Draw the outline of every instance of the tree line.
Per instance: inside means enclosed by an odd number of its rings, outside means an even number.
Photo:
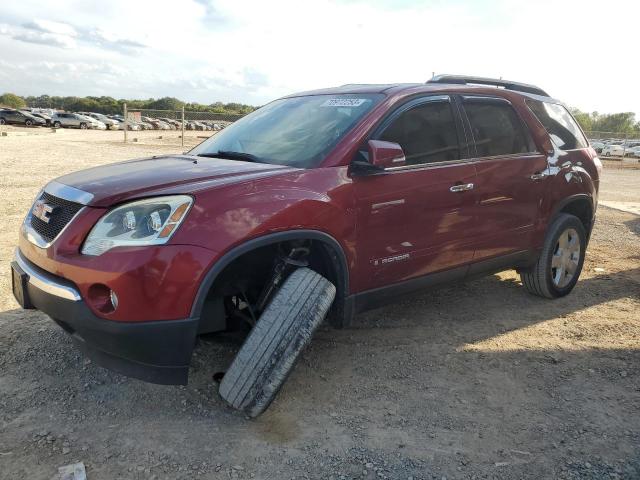
[[[0,96],[0,106],[16,108],[34,107],[39,108],[52,108],[70,111],[87,111],[108,114],[115,114],[122,113],[124,102],[129,109],[172,110],[181,110],[184,105],[185,111],[206,112],[212,112],[224,114],[248,114],[258,107],[234,102],[228,103],[216,102],[208,105],[197,103],[187,103],[173,97],[166,97],[158,99],[134,100],[115,99],[107,96],[97,97],[93,96],[83,97],[68,96],[64,97],[47,95],[22,97],[11,93],[6,93]],[[601,114],[597,112],[588,113],[575,109],[571,109],[573,114],[578,122],[585,131],[609,132],[617,134],[640,135],[640,121],[636,121],[634,112],[628,112],[609,114]]]
[[[39,108],[50,108],[68,111],[84,111],[108,114],[121,114],[125,103],[130,110],[140,109],[161,110],[180,110],[184,107],[185,111],[210,112],[225,114],[247,114],[258,108],[254,106],[232,102],[228,103],[216,102],[208,105],[185,102],[173,97],[166,97],[158,99],[134,100],[117,99],[106,96],[97,97],[93,96],[82,97],[68,96],[64,97],[44,95],[23,97],[10,93],[0,94],[0,106],[15,108],[24,108],[28,107]]]
[[[640,136],[640,121],[636,121],[634,112],[626,112],[610,114],[601,114],[597,112],[587,113],[573,108],[572,113],[578,122],[585,131],[592,132],[611,132],[617,134],[636,135]]]

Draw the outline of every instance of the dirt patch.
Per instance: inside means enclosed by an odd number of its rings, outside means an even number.
[[[0,217],[0,478],[51,478],[59,466],[83,460],[90,480],[102,479],[355,478],[423,479],[432,478],[569,479],[640,478],[640,216],[600,207],[580,283],[570,296],[552,302],[528,295],[512,271],[462,285],[408,297],[393,305],[358,316],[353,329],[338,331],[324,328],[318,333],[271,409],[256,421],[249,421],[225,407],[217,396],[212,374],[226,369],[242,340],[225,334],[200,340],[192,363],[190,385],[182,387],[152,385],[114,374],[84,359],[61,329],[41,313],[20,311],[10,294],[8,274],[19,225],[39,188],[50,179],[65,172],[127,158],[181,151],[180,145],[147,143],[120,144],[122,132],[66,132],[62,134],[0,138],[0,187],[4,200]],[[606,162],[601,198],[613,201],[640,202],[640,171],[625,171],[621,177]]]

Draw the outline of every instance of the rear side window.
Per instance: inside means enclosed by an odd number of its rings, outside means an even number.
[[[562,150],[568,150],[586,148],[588,143],[574,119],[564,106],[547,102],[543,102],[527,98],[526,102],[528,106],[545,128],[556,146]]]
[[[458,141],[456,126],[450,103],[446,101],[430,101],[411,108],[399,114],[380,136],[380,140],[398,143],[404,151],[407,165],[448,161],[460,159],[460,149]]]
[[[464,105],[471,127],[476,146],[477,156],[484,157],[525,153],[530,151],[528,138],[524,131],[522,123],[514,110],[508,103],[498,99],[476,98],[464,98]]]

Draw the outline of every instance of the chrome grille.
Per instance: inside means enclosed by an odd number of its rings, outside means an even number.
[[[38,198],[54,208],[50,214],[48,223],[32,215],[30,219],[31,227],[41,236],[50,243],[71,220],[83,206],[83,205],[60,198],[56,197],[45,192]]]

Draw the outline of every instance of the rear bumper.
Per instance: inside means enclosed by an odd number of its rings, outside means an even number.
[[[22,256],[18,250],[14,261],[29,277],[25,287],[31,305],[49,316],[71,336],[75,344],[90,358],[100,365],[125,375],[158,384],[187,384],[189,365],[196,337],[198,322],[198,318],[142,322],[124,322],[107,320],[97,317],[88,307],[73,284],[39,268]]]

